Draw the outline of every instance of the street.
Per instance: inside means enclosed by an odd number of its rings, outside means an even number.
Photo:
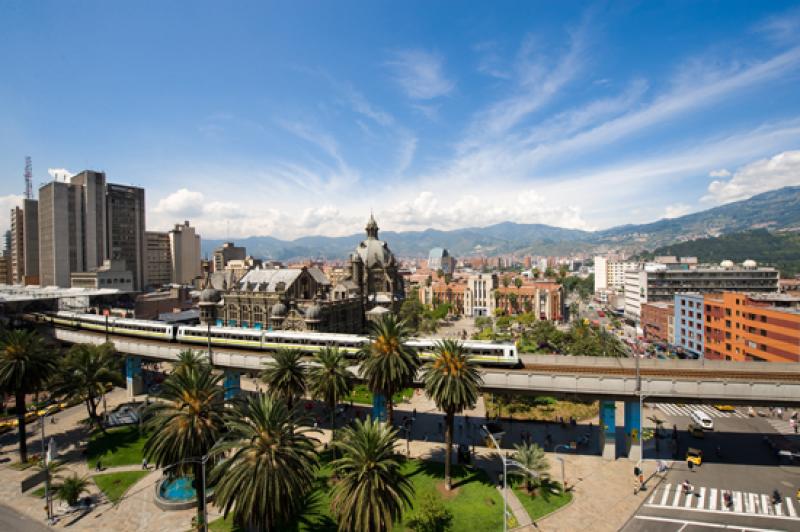
[[[763,441],[764,436],[782,434],[796,445],[800,441],[790,428],[787,420],[743,415],[746,409],[740,408],[733,412],[719,412],[709,406],[702,407],[665,404],[659,406],[654,415],[665,421],[664,428],[667,435],[657,457],[664,459],[671,454],[668,443],[672,425],[678,426],[678,457],[662,480],[653,479],[641,495],[644,501],[634,516],[623,529],[627,532],[649,531],[712,530],[728,526],[753,530],[800,530],[800,502],[794,497],[800,486],[800,467],[778,461],[773,452]],[[687,433],[688,413],[695,408],[700,408],[713,417],[715,427],[702,438],[692,437]],[[690,470],[684,459],[688,447],[703,450],[703,464]],[[692,486],[688,493],[681,485],[686,481]],[[645,459],[657,459],[652,449]],[[725,493],[730,495],[730,504],[726,504]]]
[[[0,530],[6,531],[23,532],[45,532],[51,530],[44,525],[32,520],[27,517],[4,505],[0,504]]]

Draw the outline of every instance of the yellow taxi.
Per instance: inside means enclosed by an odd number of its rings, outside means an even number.
[[[736,408],[731,405],[714,405],[714,408],[722,412],[734,412]]]
[[[691,463],[696,466],[701,466],[703,454],[702,450],[690,447],[687,451],[686,457],[686,461]]]

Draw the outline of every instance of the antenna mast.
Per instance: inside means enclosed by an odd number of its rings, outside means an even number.
[[[32,160],[30,156],[25,156],[25,169],[24,173],[25,183],[25,199],[33,199],[32,172]]]

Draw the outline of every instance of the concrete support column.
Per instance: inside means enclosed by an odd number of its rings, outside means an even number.
[[[241,385],[240,383],[241,373],[237,371],[226,369],[224,373],[224,399],[227,401],[231,400],[239,396],[241,392]]]
[[[600,400],[599,405],[600,435],[600,445],[603,458],[607,460],[612,460],[616,459],[616,405],[614,401]]]
[[[641,418],[639,405],[639,401],[626,401],[624,404],[624,429],[629,459],[638,462],[642,456],[641,433]]]
[[[133,355],[128,355],[126,358],[126,371],[127,391],[128,399],[133,400],[134,396],[143,393],[144,389],[144,385],[142,375],[142,366],[141,357]]]
[[[382,421],[386,421],[387,417],[386,406],[386,402],[384,396],[380,394],[373,394],[372,417],[373,419]]]

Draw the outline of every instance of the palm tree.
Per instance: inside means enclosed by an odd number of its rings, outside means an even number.
[[[73,506],[77,504],[78,500],[83,493],[88,492],[89,482],[88,478],[85,476],[79,477],[78,474],[73,472],[71,476],[66,477],[61,480],[61,483],[55,486],[55,496],[59,499],[66,502],[68,505]]]
[[[394,452],[398,432],[390,426],[369,418],[365,421],[356,420],[354,425],[343,429],[341,438],[332,444],[342,452],[342,457],[331,463],[340,481],[334,487],[332,493],[331,508],[339,523],[339,531],[380,532],[391,530],[394,522],[401,517],[403,506],[410,505],[414,486],[401,472],[401,465]]]
[[[223,509],[225,517],[233,509],[234,522],[244,529],[272,531],[280,529],[300,513],[304,497],[313,489],[317,463],[316,440],[306,435],[311,429],[294,429],[301,421],[281,398],[267,395],[258,395],[236,404],[226,417],[228,432],[212,451],[213,456],[229,452],[234,454],[219,463],[212,472],[211,478],[215,486],[215,504]]]
[[[387,412],[388,422],[392,424],[393,414],[393,395],[398,391],[412,384],[420,364],[416,350],[405,344],[408,334],[404,322],[397,320],[392,314],[387,314],[378,321],[370,323],[369,332],[370,342],[362,354],[361,372],[363,377],[372,393],[383,395],[387,403]]]
[[[54,395],[64,397],[80,397],[84,402],[91,421],[104,432],[106,431],[96,411],[109,384],[118,385],[124,385],[124,380],[121,373],[122,365],[122,359],[116,356],[111,343],[101,345],[87,344],[76,344],[71,347],[67,355],[63,360],[58,372],[55,377],[53,388]]]
[[[207,356],[198,351],[194,351],[190,349],[179,352],[178,358],[173,367],[173,372],[185,371],[191,368],[197,370],[201,367],[208,364]]]
[[[219,384],[223,375],[214,375],[210,366],[204,366],[199,368],[173,373],[164,381],[160,397],[163,401],[154,402],[147,408],[148,427],[154,430],[145,444],[143,450],[145,457],[159,467],[178,464],[177,470],[184,471],[188,469],[185,464],[191,460],[195,483],[199,483],[202,473],[201,459],[207,455],[218,439],[224,427],[223,410],[223,389]],[[202,522],[205,499],[204,494],[198,485],[196,491],[198,510],[198,522]]]
[[[529,493],[533,489],[534,483],[538,485],[540,476],[549,470],[549,463],[543,449],[535,443],[525,444],[515,444],[515,451],[512,458],[521,464],[527,469],[538,474],[536,482],[532,481],[530,474],[524,471],[517,471],[509,472],[509,475],[522,476],[526,479],[526,489]]]
[[[445,414],[445,437],[446,445],[445,468],[445,486],[447,490],[451,490],[451,477],[450,473],[454,424],[454,416],[466,409],[474,407],[478,397],[478,389],[482,381],[478,368],[471,364],[461,342],[449,339],[438,341],[434,349],[436,358],[424,366],[422,376],[427,396],[432,399]]]
[[[0,339],[0,389],[5,393],[14,394],[18,424],[20,462],[27,463],[26,401],[26,395],[41,389],[47,380],[55,371],[56,363],[53,354],[46,351],[40,337],[36,333],[20,330],[9,330]]]
[[[274,354],[272,363],[267,363],[261,374],[261,380],[268,385],[269,393],[282,398],[287,404],[291,410],[296,400],[303,396],[306,387],[305,378],[305,370],[301,362],[303,354],[299,351],[292,349],[280,349]]]
[[[308,374],[309,386],[312,397],[326,402],[330,410],[331,420],[331,441],[334,441],[335,427],[335,412],[336,404],[350,393],[352,389],[352,375],[348,369],[347,359],[335,348],[325,348],[320,350],[315,359],[318,365],[311,367]]]

